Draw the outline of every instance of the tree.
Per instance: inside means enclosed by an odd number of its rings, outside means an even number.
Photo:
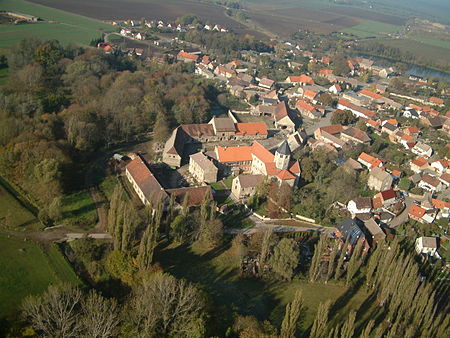
[[[297,244],[293,239],[288,238],[284,238],[274,247],[274,252],[270,260],[270,264],[275,273],[282,279],[291,280],[293,276],[295,269],[298,265],[299,251]]]
[[[301,175],[304,180],[308,182],[312,182],[314,179],[316,173],[319,168],[318,163],[311,158],[309,157],[304,157],[301,162],[301,166],[302,170]]]
[[[348,125],[353,123],[357,120],[353,114],[350,110],[344,110],[336,109],[333,113],[331,117],[331,123],[333,124],[337,124]]]
[[[158,223],[154,219],[150,219],[145,230],[139,245],[138,254],[137,258],[141,269],[149,269],[153,261],[153,254],[156,247],[159,234]],[[146,212],[151,213],[154,211],[151,209]]]
[[[153,129],[154,134],[153,139],[157,142],[161,143],[166,141],[170,134],[169,128],[166,117],[163,113],[159,112],[156,118],[156,121],[154,126]]]
[[[50,218],[54,221],[57,221],[61,219],[62,217],[62,205],[61,198],[59,197],[55,197],[49,206],[48,210],[48,214]]]
[[[191,284],[183,280],[178,280],[170,275],[158,273],[150,278],[143,280],[141,284],[134,289],[133,296],[129,304],[129,309],[127,315],[134,330],[133,335],[139,337],[162,337],[175,336],[202,337],[205,331],[205,297],[198,289]]]
[[[80,316],[78,310],[81,298],[81,292],[78,288],[65,284],[58,286],[50,286],[46,292],[40,296],[30,296],[25,299],[22,306],[24,314],[35,329],[41,332],[46,336],[51,337],[70,337],[77,336],[80,332],[80,324],[79,320]]]
[[[261,249],[259,257],[259,264],[261,270],[266,263],[267,263],[270,253],[270,246],[273,232],[270,230],[264,232],[263,241],[262,239],[261,245]]]
[[[355,311],[351,311],[348,316],[341,329],[340,336],[342,338],[352,338],[354,333],[355,327],[355,321],[356,313]]]
[[[371,319],[364,328],[364,329],[361,334],[361,338],[369,338],[374,327],[375,323],[376,322],[372,319]]]
[[[311,282],[317,281],[319,279],[321,270],[321,262],[325,247],[326,247],[326,236],[321,236],[319,240],[314,249],[314,254],[311,263],[309,271],[309,278]]]
[[[116,299],[107,299],[99,295],[95,291],[91,290],[88,295],[81,302],[81,317],[80,322],[83,334],[88,337],[99,338],[106,338],[114,336],[120,322],[119,313],[120,313]]]
[[[329,313],[331,305],[331,301],[327,300],[326,302],[322,303],[319,304],[315,319],[314,320],[310,333],[309,337],[312,338],[319,338],[324,337],[326,333]]]
[[[210,219],[203,222],[200,228],[200,241],[212,247],[216,247],[222,244],[223,236],[223,224],[221,220],[217,218],[213,219]]]
[[[347,270],[346,281],[347,285],[349,284],[355,275],[358,271],[363,262],[362,251],[363,245],[363,241],[360,239],[357,243],[354,249],[350,259],[347,265]]]
[[[326,280],[327,281],[332,278],[335,268],[335,260],[337,256],[339,249],[339,241],[334,241],[330,255],[328,265],[327,271]]]
[[[402,177],[404,178],[401,178],[399,184],[399,188],[402,190],[408,191],[414,186],[410,179],[406,177]]]
[[[296,332],[299,326],[299,320],[303,305],[303,299],[301,290],[297,290],[295,294],[292,302],[286,305],[285,315],[282,322],[280,337],[285,338],[296,337]]]

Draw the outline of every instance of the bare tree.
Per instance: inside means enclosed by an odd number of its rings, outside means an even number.
[[[83,299],[81,303],[82,315],[80,323],[82,327],[83,336],[94,338],[104,338],[114,336],[120,321],[119,316],[119,311],[116,299],[106,299],[92,290],[85,299]]]
[[[80,331],[79,313],[78,309],[80,304],[81,296],[81,292],[79,288],[64,284],[60,286],[50,286],[48,290],[41,296],[30,296],[25,299],[23,305],[23,310],[26,317],[37,331],[41,331],[44,336],[51,337],[70,337],[77,336]]]
[[[203,296],[193,285],[166,274],[157,274],[151,278],[143,281],[141,285],[135,289],[133,297],[129,305],[129,316],[132,325],[136,330],[135,334],[140,337],[184,336],[201,336],[204,331],[204,311],[205,305]]]

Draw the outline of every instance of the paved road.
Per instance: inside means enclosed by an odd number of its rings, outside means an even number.
[[[277,224],[273,224],[274,221],[264,221],[252,215],[248,217],[256,224],[253,227],[245,229],[225,229],[224,233],[231,234],[237,234],[242,233],[247,235],[256,233],[258,232],[271,231],[280,233],[285,232],[305,232],[307,231],[325,233],[330,234],[334,232],[335,228],[330,228],[312,224],[308,227],[307,223],[302,223],[305,225],[295,226],[290,226]],[[303,222],[297,222],[300,224]]]
[[[408,212],[410,208],[414,201],[414,199],[408,196],[406,197],[405,198],[405,202],[406,206],[402,213],[391,221],[390,228],[394,228],[408,221]]]

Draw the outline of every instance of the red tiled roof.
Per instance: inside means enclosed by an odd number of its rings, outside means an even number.
[[[324,69],[320,69],[318,72],[319,75],[324,76],[330,75],[333,74],[333,70],[326,68],[322,68]]]
[[[315,84],[314,80],[310,77],[304,74],[303,74],[299,76],[290,76],[288,77],[291,82],[307,83],[313,85]]]
[[[382,201],[380,197],[374,197],[372,203],[374,209],[377,209],[382,207],[383,206]]]
[[[310,99],[314,99],[315,96],[316,98],[317,93],[313,91],[308,89],[308,90],[305,91],[303,95],[303,96],[308,98]]]
[[[289,169],[289,171],[296,174],[300,174],[301,171],[299,162],[298,161],[294,161],[294,163],[292,163]]]
[[[216,148],[219,162],[235,162],[252,161],[252,146],[229,147],[225,147],[217,146]]]
[[[429,101],[436,104],[444,104],[444,100],[440,98],[435,97],[431,97],[430,96]]]
[[[197,206],[202,203],[204,199],[206,194],[211,194],[211,188],[208,186],[204,186],[200,187],[187,187],[165,190],[170,195],[175,195],[175,200],[176,198],[177,203],[182,204],[184,201],[186,194],[188,199],[187,203],[189,206]]]
[[[401,176],[401,172],[398,170],[393,170],[392,173],[392,175],[396,177],[400,177]]]
[[[247,123],[237,123],[235,124],[236,130],[236,135],[267,135],[268,133],[266,124],[263,122],[249,122]]]
[[[303,100],[298,100],[296,104],[296,108],[299,109],[304,109],[310,112],[314,112],[317,111],[312,105]]]
[[[441,210],[446,208],[450,208],[450,202],[446,202],[441,200],[436,199],[432,199],[432,203],[437,209],[441,209]]]
[[[283,170],[279,172],[277,176],[279,178],[282,180],[288,180],[295,179],[295,176],[287,170]]]
[[[179,57],[186,59],[190,59],[194,61],[197,61],[199,57],[200,56],[192,54],[182,51],[181,50],[178,54],[178,58]]]
[[[359,93],[362,95],[373,98],[374,99],[378,99],[382,98],[382,95],[378,94],[367,89],[362,89]]]
[[[250,148],[251,148],[251,152],[259,159],[263,162],[266,163],[273,163],[274,159],[274,155],[265,148],[258,142],[254,142]]]
[[[345,99],[341,98],[338,101],[338,103],[350,109],[350,110],[354,110],[359,112],[370,118],[376,115],[376,113],[366,108],[358,106]]]
[[[426,210],[417,205],[413,204],[410,208],[408,212],[409,215],[418,218],[422,218],[425,214]]]
[[[389,189],[382,192],[380,192],[381,197],[383,201],[386,201],[391,199],[396,198],[396,193],[393,189]]]
[[[334,124],[336,125],[325,126],[320,128],[321,133],[323,131],[324,131],[332,135],[334,135],[340,133],[344,130],[343,126],[339,124]]]
[[[418,127],[414,126],[410,126],[410,127],[405,128],[405,132],[406,131],[410,134],[418,134],[420,131]]]
[[[373,167],[379,167],[382,163],[382,161],[381,160],[370,155],[364,152],[359,155],[358,160],[361,160],[370,164],[372,168]]]
[[[419,167],[421,167],[427,164],[428,164],[428,160],[423,157],[418,156],[415,160],[411,161],[411,164],[413,164]]]

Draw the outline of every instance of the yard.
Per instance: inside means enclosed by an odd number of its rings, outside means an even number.
[[[24,297],[31,294],[39,294],[46,290],[48,286],[64,282],[75,284],[81,283],[65,259],[56,247],[52,246],[45,251],[35,243],[16,238],[10,238],[6,235],[0,234],[0,316],[11,314],[19,308]]]
[[[329,299],[336,302],[332,314],[339,308],[339,314],[347,313],[351,309],[358,309],[368,295],[357,287],[354,292],[342,285],[333,283],[325,284],[311,284],[302,279],[289,282],[274,281],[270,282],[252,278],[241,278],[238,269],[238,263],[231,249],[225,247],[209,250],[195,243],[191,246],[171,246],[160,248],[156,254],[156,260],[160,263],[164,270],[179,278],[184,278],[191,282],[196,283],[211,295],[215,312],[212,319],[223,334],[232,324],[233,314],[246,315],[253,315],[262,320],[268,319],[276,325],[280,325],[283,316],[286,303],[291,300],[296,290],[302,289],[306,310],[306,315],[302,320],[302,326],[305,330],[310,326],[319,303]],[[341,316],[332,320],[341,322],[343,318]]]

